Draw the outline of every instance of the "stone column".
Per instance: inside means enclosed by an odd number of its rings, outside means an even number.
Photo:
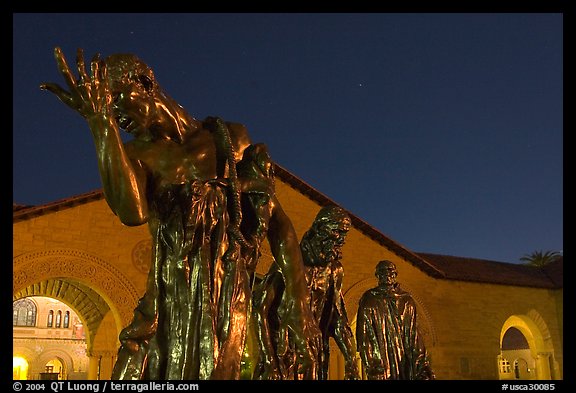
[[[101,353],[100,366],[100,380],[110,380],[112,375],[113,368],[116,360],[116,353],[106,351]]]
[[[551,380],[550,363],[549,358],[551,354],[547,352],[538,352],[536,360],[536,376],[538,380]]]
[[[99,354],[90,353],[88,354],[89,360],[87,378],[89,380],[97,380],[98,378]]]
[[[116,354],[108,351],[93,351],[89,357],[89,361],[88,380],[110,380],[112,373],[113,368],[116,360]]]

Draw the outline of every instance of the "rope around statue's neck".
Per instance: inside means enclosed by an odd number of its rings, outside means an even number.
[[[235,151],[232,142],[229,130],[225,123],[222,119],[215,117],[210,120],[213,120],[216,127],[215,130],[215,135],[221,138],[219,141],[223,144],[224,152],[228,166],[229,190],[230,197],[232,200],[230,215],[230,224],[228,228],[229,235],[243,247],[252,248],[250,244],[246,240],[240,230],[240,225],[242,220],[241,201],[241,191],[236,170]]]

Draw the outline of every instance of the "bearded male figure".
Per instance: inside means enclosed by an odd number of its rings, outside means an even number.
[[[313,223],[300,242],[300,247],[304,261],[308,291],[308,303],[322,334],[322,347],[318,354],[317,365],[312,379],[327,380],[330,355],[329,342],[330,336],[334,339],[345,359],[345,379],[359,379],[355,358],[356,354],[353,334],[350,328],[341,289],[344,271],[341,261],[344,242],[351,225],[349,215],[342,209],[336,206],[326,206],[319,211]],[[282,304],[283,286],[282,279],[273,265],[255,292],[255,318],[258,323],[258,337],[261,349],[261,359],[255,374],[256,379],[298,379],[303,376],[300,371],[293,367],[293,345],[290,333],[278,328],[278,318],[275,314],[275,308]]]

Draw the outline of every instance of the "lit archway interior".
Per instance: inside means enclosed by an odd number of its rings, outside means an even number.
[[[13,357],[13,380],[25,380],[27,379],[28,369],[28,362],[22,357]]]

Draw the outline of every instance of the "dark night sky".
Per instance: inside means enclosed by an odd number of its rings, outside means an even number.
[[[64,84],[54,62],[53,47],[60,46],[73,65],[77,48],[83,48],[89,60],[97,51],[104,56],[119,52],[134,53],[152,67],[163,89],[199,120],[211,115],[246,124],[254,141],[266,143],[275,162],[411,251],[461,256],[516,263],[524,255],[537,250],[563,250],[563,13],[428,13],[194,14],[129,14],[13,14],[13,201],[22,204],[45,204],[101,188],[91,134],[84,120],[51,94],[38,88],[43,81]]]

